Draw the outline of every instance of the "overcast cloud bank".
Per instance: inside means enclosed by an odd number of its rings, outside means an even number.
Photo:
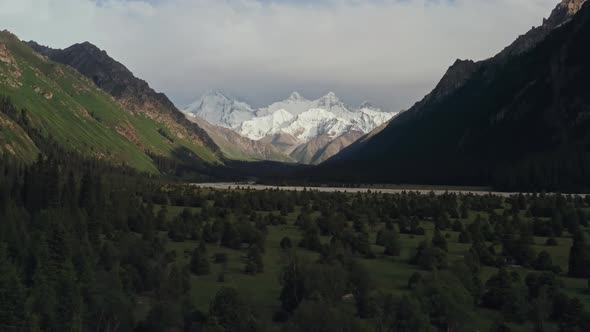
[[[495,54],[517,37],[542,21],[556,4],[557,0],[377,0],[366,1],[348,0],[153,0],[149,1],[133,0],[0,0],[0,20],[3,26],[25,40],[34,40],[42,44],[62,48],[77,42],[89,41],[106,50],[156,89],[166,93],[181,107],[210,88],[221,89],[259,106],[287,97],[291,91],[299,91],[310,98],[318,97],[328,91],[334,91],[348,103],[357,104],[366,99],[394,110],[407,107],[431,90],[447,68],[456,58],[485,59]]]

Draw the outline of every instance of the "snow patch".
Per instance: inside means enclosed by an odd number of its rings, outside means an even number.
[[[368,133],[391,119],[398,113],[385,112],[367,103],[363,103],[359,108],[351,109],[338,98],[335,93],[331,92],[316,100],[308,100],[295,91],[287,99],[272,104],[264,108],[254,110],[247,104],[233,99],[218,91],[212,91],[184,109],[184,112],[192,116],[198,116],[211,123],[232,129],[242,135],[254,140],[259,140],[265,137],[283,133],[295,137],[303,142],[307,142],[319,136],[324,135],[334,138],[351,131],[357,131]]]

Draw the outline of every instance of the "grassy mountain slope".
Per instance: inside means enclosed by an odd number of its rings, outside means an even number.
[[[173,136],[175,140],[180,140],[187,145],[203,159],[210,160],[211,156],[206,154],[207,150],[217,152],[218,148],[214,142],[203,129],[188,120],[163,93],[159,93],[152,89],[147,82],[137,77],[121,63],[112,58],[103,50],[88,42],[75,44],[65,49],[54,49],[40,45],[34,42],[27,42],[30,47],[54,61],[70,66],[92,81],[101,89],[113,97],[119,106],[130,113],[142,115],[165,127]],[[199,147],[206,148],[203,152]]]
[[[39,151],[32,140],[20,126],[4,114],[0,113],[0,157],[10,157],[23,162],[32,162],[38,155]]]
[[[587,3],[572,19],[551,28],[533,30],[536,47],[526,43],[526,35],[520,38],[515,45],[523,44],[528,47],[509,47],[520,52],[502,53],[492,59],[482,62],[458,61],[447,73],[433,92],[407,112],[400,115],[379,133],[361,140],[327,162],[314,174],[316,178],[338,180],[348,177],[352,180],[378,182],[494,185],[499,188],[536,190],[547,189],[581,190],[590,187],[590,98],[587,88],[590,84],[590,47],[587,42],[590,37],[590,7]],[[540,31],[547,31],[545,38],[538,38]]]
[[[172,158],[179,149],[188,149],[202,160],[213,162],[217,160],[217,156],[209,149],[191,140],[173,137],[168,127],[143,114],[127,112],[110,96],[73,68],[54,62],[38,54],[12,34],[7,31],[0,33],[0,93],[9,97],[17,107],[26,109],[32,125],[65,147],[86,155],[127,164],[142,171],[157,172],[156,166],[146,152]]]

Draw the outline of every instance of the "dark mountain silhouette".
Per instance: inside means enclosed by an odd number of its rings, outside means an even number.
[[[409,110],[400,115],[379,133],[368,135],[326,162],[317,169],[306,174],[308,179],[316,181],[335,181],[491,185],[499,189],[558,190],[578,190],[590,188],[590,43],[590,6],[579,0],[568,0],[560,3],[543,25],[518,38],[515,42],[493,58],[479,62],[458,60],[448,71],[433,91]]]

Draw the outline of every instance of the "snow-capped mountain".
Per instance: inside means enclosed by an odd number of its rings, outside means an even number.
[[[327,135],[331,137],[337,137],[350,128],[350,123],[346,120],[337,116],[333,113],[319,108],[315,108],[302,113],[292,122],[286,128],[282,129],[282,132],[290,134],[305,142],[321,135]]]
[[[237,130],[238,133],[253,140],[258,140],[263,138],[263,137],[279,133],[282,129],[286,127],[295,119],[294,115],[283,109],[281,109],[268,115],[259,117],[243,122]]]
[[[279,110],[286,110],[290,113],[296,116],[313,109],[321,109],[332,113],[337,116],[345,118],[353,117],[354,115],[342,101],[341,102],[334,92],[330,92],[324,96],[316,100],[309,100],[300,95],[298,92],[293,92],[290,97],[285,100],[274,103],[265,108],[262,108],[257,111],[257,116],[265,116],[273,113]]]
[[[302,162],[317,161],[324,158],[310,158],[314,153],[324,145],[328,145],[341,136],[352,133],[347,139],[340,139],[338,144],[330,145],[343,148],[350,143],[351,137],[357,138],[384,124],[398,113],[385,112],[365,102],[359,108],[351,108],[346,105],[332,92],[316,100],[308,100],[295,91],[288,98],[265,107],[255,110],[245,103],[234,100],[220,92],[215,91],[202,97],[197,101],[184,109],[187,114],[200,117],[213,124],[234,130],[241,135],[249,139],[257,141],[264,139],[269,142],[274,142],[276,137],[289,137],[293,143],[291,148],[282,145],[281,150],[289,154],[298,147],[298,155],[308,155]],[[312,146],[314,151],[304,151]]]
[[[390,120],[396,113],[384,112],[366,103],[357,109],[351,110],[332,92],[314,101],[307,100],[295,91],[287,100],[271,104],[269,107],[260,109],[256,113],[258,117],[245,121],[237,130],[240,134],[254,140],[258,140],[266,136],[281,133],[289,134],[305,142],[322,135],[327,135],[331,138],[335,138],[349,131],[354,130],[366,133]]]
[[[184,113],[194,116],[198,116],[203,119],[212,124],[226,128],[235,129],[239,128],[243,122],[252,119],[255,115],[255,111],[246,103],[237,101],[228,97],[220,91],[212,90],[204,95],[196,101],[190,104],[183,109]]]
[[[294,115],[298,115],[314,107],[314,102],[307,99],[302,96],[297,92],[293,92],[288,98],[282,101],[277,102],[273,103],[267,107],[260,109],[256,112],[257,116],[266,116],[280,110],[287,110]]]
[[[361,132],[368,133],[370,132],[384,123],[388,122],[396,113],[392,113],[384,112],[374,108],[361,108],[356,113],[354,118],[350,121],[353,127],[359,128]]]

